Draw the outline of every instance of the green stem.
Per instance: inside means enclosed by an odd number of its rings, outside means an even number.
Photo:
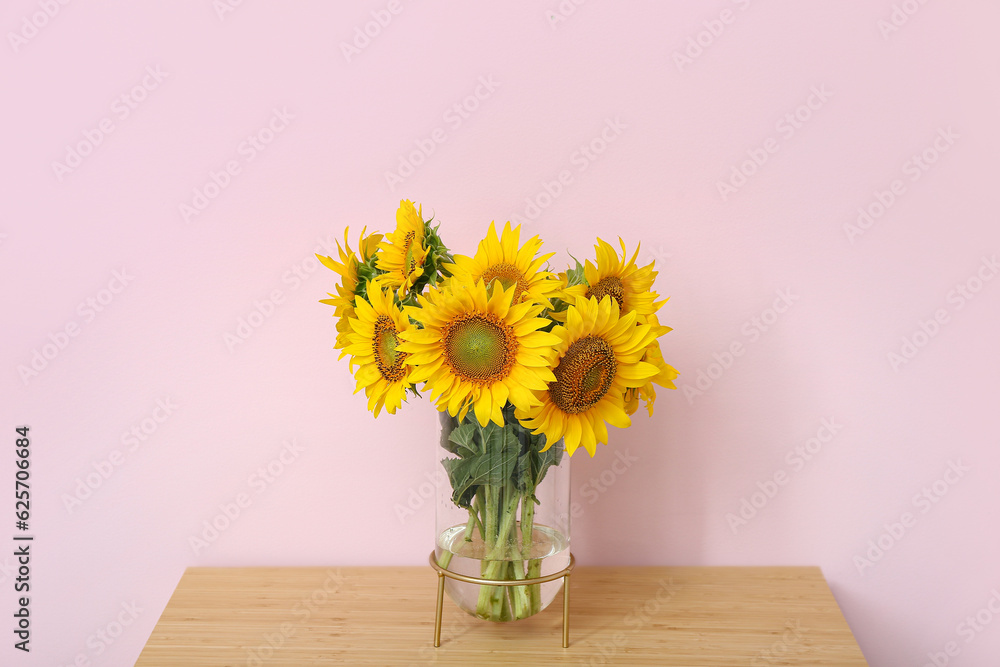
[[[535,503],[531,496],[531,493],[526,493],[523,498],[521,512],[522,555],[525,561],[529,559],[533,543],[533,530],[534,508]]]
[[[508,554],[509,535],[516,521],[517,508],[519,497],[516,489],[510,486],[506,489],[501,503],[501,488],[487,485],[487,526],[486,557],[483,563],[482,578],[494,580],[506,580],[505,574],[509,562],[506,558]],[[477,605],[477,616],[492,620],[498,620],[503,614],[503,601],[507,596],[502,587],[486,586],[482,584]],[[494,534],[492,524],[498,524]]]
[[[531,602],[529,595],[527,586],[512,586],[510,592],[513,604],[515,619],[521,619],[530,616]],[[519,560],[511,561],[511,566],[514,579],[521,580],[525,579],[524,565],[524,561]]]
[[[533,515],[533,503],[530,492],[524,494],[521,498],[521,518],[520,522],[521,544],[520,554],[523,558],[512,562],[515,579],[521,580],[525,578],[525,559],[530,552]],[[525,618],[531,615],[532,601],[532,586],[517,586],[512,588],[511,593],[515,609],[515,615],[517,619]]]
[[[484,514],[483,523],[485,527],[484,542],[484,548],[486,552],[481,563],[481,578],[497,578],[494,576],[489,576],[491,563],[488,559],[488,554],[492,553],[495,546],[498,520],[497,514],[498,512],[500,487],[495,485],[485,485],[482,490],[484,498]],[[487,620],[495,620],[493,600],[495,587],[481,585],[477,604],[476,615]]]
[[[490,551],[495,546],[498,524],[498,514],[500,501],[499,497],[500,493],[500,487],[493,485],[487,485],[486,490],[485,508],[486,516],[485,522],[486,532],[485,541]]]
[[[527,563],[528,572],[526,577],[531,578],[539,576],[541,562],[536,559],[529,559],[533,544],[533,523],[535,507],[535,502],[532,497],[532,493],[526,493],[522,502],[521,517],[522,549],[522,555]],[[526,587],[526,594],[528,601],[528,609],[526,615],[530,616],[540,611],[540,584],[533,584]]]
[[[469,512],[469,519],[464,531],[464,541],[471,542],[473,537],[473,532],[478,519],[474,511],[470,507]],[[442,553],[438,558],[438,565],[443,569],[447,569],[452,559],[455,554],[449,549],[442,549]]]
[[[504,621],[505,609],[508,616],[509,614],[509,604],[505,587],[495,586],[497,587],[490,587],[491,613],[491,619]],[[501,570],[496,577],[491,578],[502,579],[504,574],[506,563],[501,563]]]
[[[531,591],[530,601],[531,605],[531,614],[539,613],[541,609],[541,584],[533,584],[528,587]],[[536,578],[541,576],[541,569],[542,559],[531,559],[528,563],[528,569],[527,574],[528,578]]]
[[[513,620],[511,598],[511,593],[508,587],[496,586],[493,594],[494,612],[493,620],[498,620],[502,622]],[[501,580],[508,580],[512,577],[508,571],[511,564],[510,561],[503,561],[498,579]]]
[[[485,519],[485,513],[483,496],[484,492],[481,490],[477,490],[473,503],[473,508],[478,518],[477,524],[480,530],[480,537],[485,544],[486,538],[486,530],[484,525]]]
[[[510,533],[515,524],[519,497],[515,489],[510,488],[506,490],[507,498],[502,509],[502,515],[498,531],[497,539],[488,558],[491,560],[499,560],[504,558],[507,554]]]
[[[476,513],[471,506],[469,509],[469,520],[465,528],[464,535],[464,542],[473,542],[475,526],[479,523],[479,519]],[[482,529],[480,525],[480,533]]]

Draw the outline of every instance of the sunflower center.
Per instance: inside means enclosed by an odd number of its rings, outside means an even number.
[[[576,414],[587,411],[603,398],[614,380],[617,368],[617,363],[612,346],[605,339],[591,335],[582,338],[571,344],[553,372],[557,380],[549,384],[549,394],[553,404],[568,414]]]
[[[403,363],[406,358],[407,354],[396,349],[399,342],[395,325],[387,315],[379,315],[374,325],[374,333],[372,339],[372,349],[376,364],[380,373],[385,380],[392,382],[402,380],[404,376]]]
[[[465,313],[455,318],[445,326],[443,338],[446,359],[453,371],[464,380],[480,384],[488,384],[506,378],[514,363],[518,346],[513,329],[494,315],[481,313]]]
[[[519,303],[522,295],[529,288],[522,272],[515,266],[509,263],[501,263],[490,266],[482,275],[481,278],[489,291],[494,281],[499,281],[505,291],[513,286],[516,286],[512,300],[513,304]]]
[[[416,264],[413,252],[413,242],[415,238],[415,232],[410,231],[405,234],[403,241],[404,255],[404,265],[406,268],[406,273],[408,274],[413,272]]]
[[[611,296],[618,304],[620,310],[624,310],[623,299],[624,293],[623,284],[619,276],[607,276],[599,281],[594,285],[590,287],[586,294],[586,298],[596,297],[598,301],[602,300],[604,296]]]

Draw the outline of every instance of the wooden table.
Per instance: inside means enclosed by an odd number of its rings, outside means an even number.
[[[433,648],[436,573],[425,567],[261,568],[189,568],[183,576],[136,663],[137,667],[233,667],[331,665],[458,665],[513,664],[525,666],[594,664],[711,666],[746,665],[846,666],[867,665],[820,571],[814,567],[579,567],[571,577],[570,648],[561,648],[561,598],[535,617],[507,624],[484,622],[467,615],[446,599],[441,648]]]

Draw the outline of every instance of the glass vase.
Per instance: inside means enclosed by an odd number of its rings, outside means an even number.
[[[482,428],[471,411],[463,421],[441,412],[440,448],[436,449],[444,474],[438,476],[436,510],[436,555],[438,566],[460,574],[492,580],[509,581],[536,578],[567,568],[570,558],[570,457],[565,455],[562,439],[546,449],[545,436],[532,434],[515,420],[510,404],[503,410],[505,426],[490,423]],[[446,578],[447,595],[463,610],[482,619],[500,622],[518,620],[537,614],[553,600],[562,586],[562,580],[519,586],[486,586]]]

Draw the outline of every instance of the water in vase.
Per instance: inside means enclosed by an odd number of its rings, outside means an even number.
[[[465,539],[466,525],[456,525],[443,531],[439,537],[436,552],[438,563],[453,572],[470,576],[500,580],[509,580],[542,577],[559,571],[568,566],[570,557],[569,543],[563,534],[547,526],[535,524],[529,541],[525,542],[518,523],[515,537],[510,540],[500,559],[488,559],[487,546],[475,531],[470,541]],[[503,587],[472,584],[446,578],[446,590],[453,601],[468,613],[490,620],[499,621],[516,620],[533,615],[548,606],[560,590],[562,579],[535,585]]]

